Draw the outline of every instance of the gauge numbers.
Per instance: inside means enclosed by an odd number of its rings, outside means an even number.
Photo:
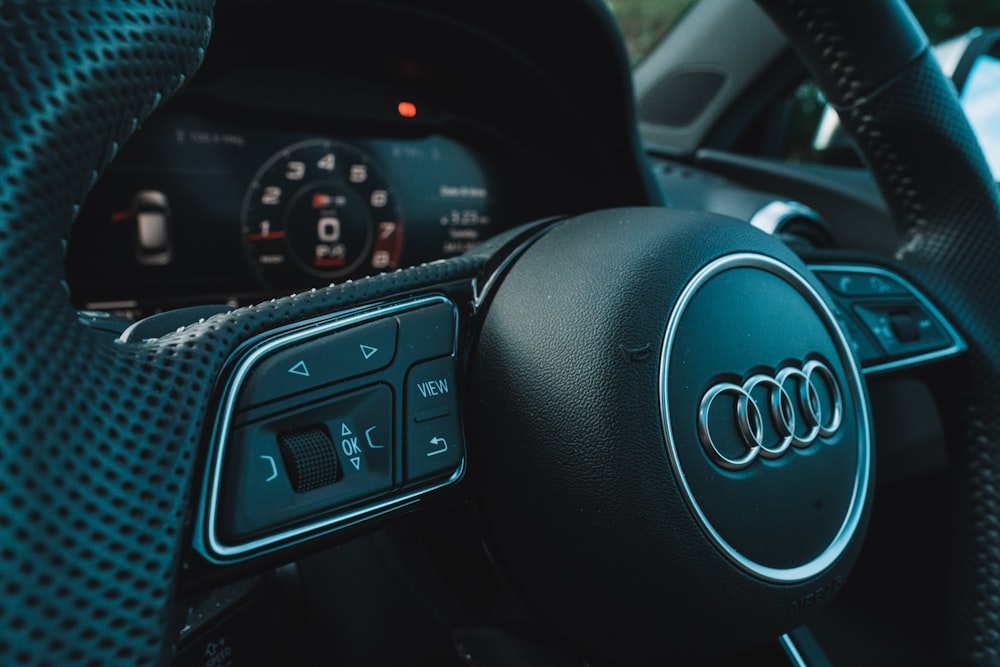
[[[242,235],[249,259],[263,282],[272,288],[298,288],[354,274],[372,273],[397,268],[402,247],[403,227],[395,197],[385,178],[369,156],[354,146],[330,140],[308,140],[284,148],[265,162],[255,175],[245,196],[242,218]]]

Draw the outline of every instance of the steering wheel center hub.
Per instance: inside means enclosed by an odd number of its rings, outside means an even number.
[[[588,214],[553,227],[520,255],[491,292],[472,359],[469,388],[474,404],[465,423],[475,452],[468,469],[479,490],[496,560],[551,622],[598,653],[620,657],[624,646],[636,654],[624,662],[665,661],[678,653],[704,656],[704,628],[714,628],[712,641],[720,653],[750,646],[806,621],[809,613],[799,602],[821,588],[836,586],[855,558],[870,496],[870,448],[867,403],[858,368],[835,318],[820,295],[824,288],[787,246],[743,222],[710,214],[652,209],[621,209]]]
[[[829,567],[847,547],[861,519],[870,470],[868,424],[859,371],[832,313],[809,282],[787,264],[761,254],[736,253],[711,261],[684,288],[668,323],[661,362],[661,401],[667,449],[680,492],[711,542],[735,564],[753,576],[781,583],[809,579]]]

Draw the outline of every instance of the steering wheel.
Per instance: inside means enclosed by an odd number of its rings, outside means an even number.
[[[401,511],[457,481],[474,498],[497,566],[557,633],[589,660],[633,664],[729,654],[770,640],[811,619],[849,573],[863,541],[874,480],[868,401],[858,364],[819,278],[781,242],[738,221],[704,213],[645,208],[612,210],[525,226],[490,241],[464,256],[218,314],[154,338],[117,341],[80,323],[62,282],[64,242],[80,203],[118,147],[197,68],[210,32],[212,3],[118,0],[90,8],[63,2],[7,2],[1,6],[0,237],[0,653],[5,664],[153,664],[171,657],[170,610],[187,546],[217,565],[241,562]],[[906,236],[896,255],[912,279],[938,301],[969,344],[952,409],[955,526],[951,656],[978,664],[996,661],[1000,648],[999,506],[1000,286],[994,267],[1000,246],[997,189],[953,92],[928,53],[926,39],[904,5],[890,0],[759,0],[793,42],[855,138]],[[339,359],[331,377],[316,372],[329,356]]]

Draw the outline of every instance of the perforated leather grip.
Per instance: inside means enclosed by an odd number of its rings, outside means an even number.
[[[172,591],[186,471],[192,456],[189,433],[179,432],[170,416],[190,412],[191,404],[176,369],[173,375],[148,373],[152,361],[148,352],[102,345],[78,323],[61,281],[63,243],[81,200],[116,150],[162,99],[176,90],[197,67],[208,39],[210,3],[196,0],[163,3],[140,0],[112,0],[98,4],[29,0],[0,3],[0,346],[0,579],[4,586],[0,611],[0,661],[8,665],[151,664],[165,646],[165,603]],[[163,393],[151,399],[154,385]]]

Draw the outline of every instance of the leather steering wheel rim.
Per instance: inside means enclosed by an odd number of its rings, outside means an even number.
[[[226,355],[249,335],[323,312],[474,275],[489,255],[484,249],[455,260],[284,299],[209,320],[149,344],[114,344],[79,324],[61,281],[63,243],[81,200],[120,146],[156,106],[193,74],[208,41],[212,3],[193,0],[162,5],[118,0],[91,10],[60,2],[11,2],[0,10],[2,50],[0,190],[0,521],[0,580],[5,594],[0,614],[0,652],[12,664],[154,664],[170,657],[170,610],[195,462],[215,377]],[[851,129],[907,235],[897,256],[961,326],[969,345],[954,427],[958,594],[952,648],[957,657],[983,663],[1000,655],[1000,575],[1000,531],[990,530],[998,515],[1000,396],[999,282],[992,268],[1000,246],[996,187],[953,93],[918,37],[884,41],[858,17],[878,15],[881,28],[913,37],[914,24],[900,2],[760,0],[803,53]]]

